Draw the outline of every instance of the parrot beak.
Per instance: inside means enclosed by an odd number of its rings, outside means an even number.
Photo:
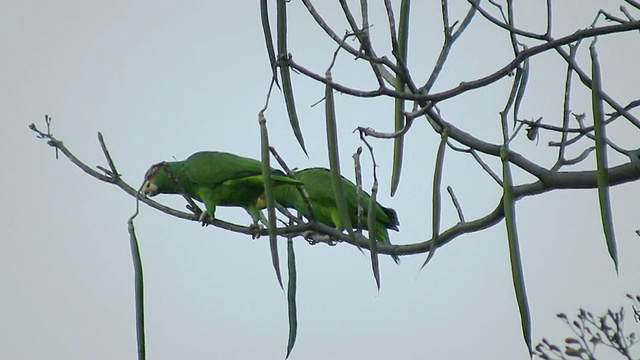
[[[150,181],[146,180],[143,185],[141,193],[146,196],[153,196],[157,194],[158,192],[158,187]]]

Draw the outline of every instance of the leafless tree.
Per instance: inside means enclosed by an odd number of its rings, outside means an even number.
[[[293,238],[298,235],[316,242],[320,234],[328,235],[329,242],[338,241],[371,250],[373,271],[377,275],[377,253],[403,255],[428,253],[423,266],[431,259],[437,249],[464,235],[492,227],[504,221],[509,245],[512,275],[525,341],[532,353],[531,326],[519,249],[515,211],[517,200],[561,189],[597,189],[604,236],[609,254],[617,271],[618,261],[609,194],[610,187],[640,179],[640,143],[624,144],[607,131],[615,126],[626,134],[640,134],[640,120],[637,115],[640,101],[636,94],[626,94],[631,98],[615,98],[603,85],[598,49],[601,43],[622,48],[630,45],[615,39],[640,30],[640,4],[634,0],[624,0],[615,9],[613,3],[593,15],[593,21],[570,33],[554,36],[551,28],[563,19],[553,19],[551,0],[546,0],[546,22],[541,33],[517,25],[516,6],[512,0],[494,1],[467,0],[465,16],[452,19],[449,0],[440,0],[441,20],[440,31],[432,36],[443,40],[436,61],[432,64],[409,62],[410,32],[411,0],[383,1],[385,20],[370,18],[370,2],[339,0],[330,4],[301,0],[313,21],[335,45],[334,54],[327,54],[326,68],[315,69],[297,61],[296,54],[305,49],[287,47],[289,21],[286,15],[290,2],[278,0],[274,18],[266,0],[260,0],[262,20],[267,52],[273,71],[273,83],[283,91],[291,127],[300,146],[306,151],[304,139],[297,115],[291,71],[311,80],[323,89],[331,170],[339,173],[339,160],[335,130],[337,119],[333,98],[335,93],[358,98],[391,98],[394,103],[393,131],[385,132],[364,123],[356,129],[373,158],[373,147],[366,139],[374,138],[392,141],[394,145],[391,195],[399,188],[402,171],[404,140],[416,121],[425,121],[440,140],[437,146],[431,196],[431,238],[409,244],[395,245],[375,244],[358,232],[346,234],[316,222],[297,221],[291,225],[270,228],[272,240],[277,235]],[[489,41],[504,42],[511,50],[511,56],[502,63],[484,64],[485,73],[478,77],[465,79],[451,87],[440,85],[441,74],[452,62],[454,50],[473,24],[490,26],[495,37]],[[448,170],[444,160],[447,153],[470,157],[477,165],[478,176],[487,176],[501,191],[491,211],[474,219],[464,218],[464,202],[456,198],[454,190],[442,184],[442,174]],[[565,75],[563,109],[551,117],[532,113],[522,114],[521,106],[535,96],[526,91],[533,78],[545,82],[544,72],[536,69],[536,63],[543,55],[559,59]],[[101,136],[100,141],[109,167],[94,169],[83,163],[58,139],[32,125],[32,129],[88,174],[98,179],[118,186],[134,197],[138,192],[119,176]],[[451,117],[438,110],[470,94],[497,98],[504,105],[496,109],[494,118]],[[345,64],[338,59],[355,59],[357,64],[370,70],[369,87],[361,87],[344,82],[332,75]],[[442,227],[443,188],[447,190],[452,205],[457,211],[457,223],[446,229]],[[190,205],[191,213],[169,208],[143,197],[143,202],[170,215],[197,222],[197,205]],[[469,131],[465,126],[468,121],[496,126],[500,136],[492,137]],[[324,13],[315,7],[320,6],[342,14],[348,26],[347,30],[329,24]],[[572,111],[572,98],[579,91],[591,93],[591,108]],[[235,232],[251,234],[253,229],[215,219],[213,225]],[[265,121],[261,120],[263,153],[270,151]],[[538,152],[554,151],[554,160],[550,163],[539,160]],[[556,138],[539,146],[523,146],[538,141],[544,132],[545,138]],[[372,35],[373,25],[386,31],[385,39]],[[413,76],[427,66],[431,69],[425,77]],[[291,348],[295,339],[295,310],[293,316]],[[638,78],[638,67],[628,69],[630,74]],[[378,186],[376,177],[372,191],[374,197]],[[263,120],[268,101],[260,115]]]

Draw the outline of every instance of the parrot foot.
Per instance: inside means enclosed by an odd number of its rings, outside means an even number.
[[[265,228],[258,223],[252,223],[249,227],[252,237],[254,240],[259,238],[262,232]]]
[[[208,215],[206,211],[204,211],[200,213],[199,218],[199,222],[200,222],[202,227],[208,226],[210,221],[214,220],[213,219],[212,217]]]
[[[340,240],[325,234],[321,234],[314,231],[306,231],[302,234],[305,239],[310,245],[315,245],[319,243],[325,243],[330,246],[335,246]]]
[[[187,203],[186,208],[191,211],[196,215],[198,215],[198,221],[202,224],[200,225],[204,227],[209,225],[209,222],[213,220],[213,217],[209,216],[208,215],[206,211],[203,211],[197,207],[195,208]]]

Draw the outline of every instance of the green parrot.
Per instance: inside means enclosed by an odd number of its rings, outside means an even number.
[[[202,212],[199,219],[204,225],[207,215],[214,220],[216,206],[234,206],[243,207],[252,217],[254,227],[258,226],[258,222],[262,215],[256,201],[264,192],[262,172],[262,163],[256,160],[222,152],[204,151],[195,153],[183,161],[173,162],[163,162],[152,165],[145,175],[145,179],[141,192],[147,196],[153,196],[160,193],[167,194],[184,194],[205,204],[207,210]],[[298,185],[302,183],[284,175],[281,171],[271,169],[274,189],[284,184]]]
[[[346,229],[341,223],[334,193],[330,171],[325,168],[309,168],[293,172],[296,179],[302,182],[313,208],[316,220],[324,224],[342,230]],[[399,222],[395,210],[384,207],[377,202],[375,228],[377,240],[385,244],[390,244],[388,229],[398,231]],[[273,189],[275,200],[284,207],[297,209],[305,218],[310,218],[310,212],[301,194],[295,186],[281,186]],[[343,189],[347,203],[347,209],[353,226],[357,225],[357,189],[356,185],[342,176]],[[369,194],[363,191],[362,203],[363,209],[362,223],[364,229],[369,230],[368,217],[368,209],[371,198]],[[260,208],[265,206],[264,195],[259,202]],[[392,255],[395,262],[399,263],[399,257]]]

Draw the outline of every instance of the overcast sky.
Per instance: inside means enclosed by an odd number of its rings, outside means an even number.
[[[50,2],[26,0],[0,4],[0,69],[0,146],[3,156],[0,240],[0,359],[136,359],[132,262],[126,221],[135,210],[135,200],[115,187],[89,177],[27,129],[32,122],[44,130],[44,114],[53,116],[52,133],[86,164],[106,166],[96,136],[100,130],[125,181],[138,187],[148,166],[161,160],[182,159],[199,150],[217,150],[260,158],[257,113],[264,103],[270,76],[256,1]],[[350,245],[309,245],[300,238],[295,241],[298,271],[298,340],[290,359],[527,359],[512,283],[503,222],[487,230],[462,236],[439,250],[427,268],[417,272],[426,255],[403,257],[399,267],[388,257],[381,257],[382,289],[377,292],[367,257]],[[284,359],[288,329],[286,299],[275,278],[266,237],[253,241],[250,237],[173,218],[145,206],[136,221],[145,273],[147,347],[148,359]],[[621,271],[616,275],[602,235],[596,190],[566,191],[525,198],[517,203],[518,227],[535,343],[544,336],[560,344],[570,333],[554,315],[562,311],[572,315],[581,307],[599,313],[628,304],[623,294],[640,292],[638,193],[640,182],[614,187],[611,192]],[[381,203],[398,211],[402,231],[391,233],[392,242],[405,245],[430,238],[430,193],[438,136],[420,119],[407,136],[404,170],[398,195],[389,197],[392,143],[375,139]],[[310,158],[299,149],[289,127],[281,94],[275,92],[266,115],[272,142],[292,167],[328,166],[322,106],[310,107],[324,96],[323,87],[294,74],[296,99]],[[434,90],[443,90],[492,72],[510,61],[509,37],[493,29],[479,15],[460,41]],[[475,91],[440,105],[443,117],[457,126],[495,143],[500,140],[499,114],[510,85],[508,78],[486,91]],[[638,97],[640,43],[637,32],[601,38],[598,42],[606,92],[624,104]],[[496,205],[502,190],[470,159],[459,154],[447,153],[443,185],[452,185],[469,220],[484,215]],[[336,94],[343,173],[353,180],[351,156],[360,144],[352,130],[360,124],[384,131],[392,130],[392,100],[360,100]],[[561,119],[565,64],[552,53],[533,58],[530,85],[520,113],[523,118]],[[409,62],[414,78],[425,81],[441,45],[439,0],[413,4]],[[289,3],[290,50],[296,60],[323,74],[336,45],[324,39],[299,1]],[[601,1],[562,0],[554,4],[554,36],[560,37],[590,25]],[[354,87],[374,88],[369,68],[341,53],[333,78]],[[521,136],[512,146],[518,151],[549,167],[555,153],[545,146],[555,136],[543,133],[538,146]],[[377,2],[371,4],[373,32],[379,53],[388,53],[386,21]],[[517,10],[516,22],[531,31],[544,32],[544,7]],[[638,130],[612,126],[609,136],[627,150],[640,147]],[[328,4],[318,7],[340,34],[347,28],[337,6]],[[573,111],[590,113],[589,94],[574,81]],[[243,210],[218,208],[217,217],[245,225],[251,220]],[[448,198],[443,205],[445,229],[458,221]],[[453,23],[466,13],[466,1],[451,1]],[[183,199],[164,195],[155,199],[182,210]],[[579,60],[584,69],[589,69],[585,42]],[[627,160],[610,152],[613,166]],[[286,241],[280,241],[280,254],[285,259]],[[638,323],[629,322],[628,330],[640,330]],[[592,155],[582,168],[594,168]],[[518,181],[532,180],[516,172]],[[618,5],[611,3],[609,11],[617,12]],[[364,156],[366,170],[372,166]]]

